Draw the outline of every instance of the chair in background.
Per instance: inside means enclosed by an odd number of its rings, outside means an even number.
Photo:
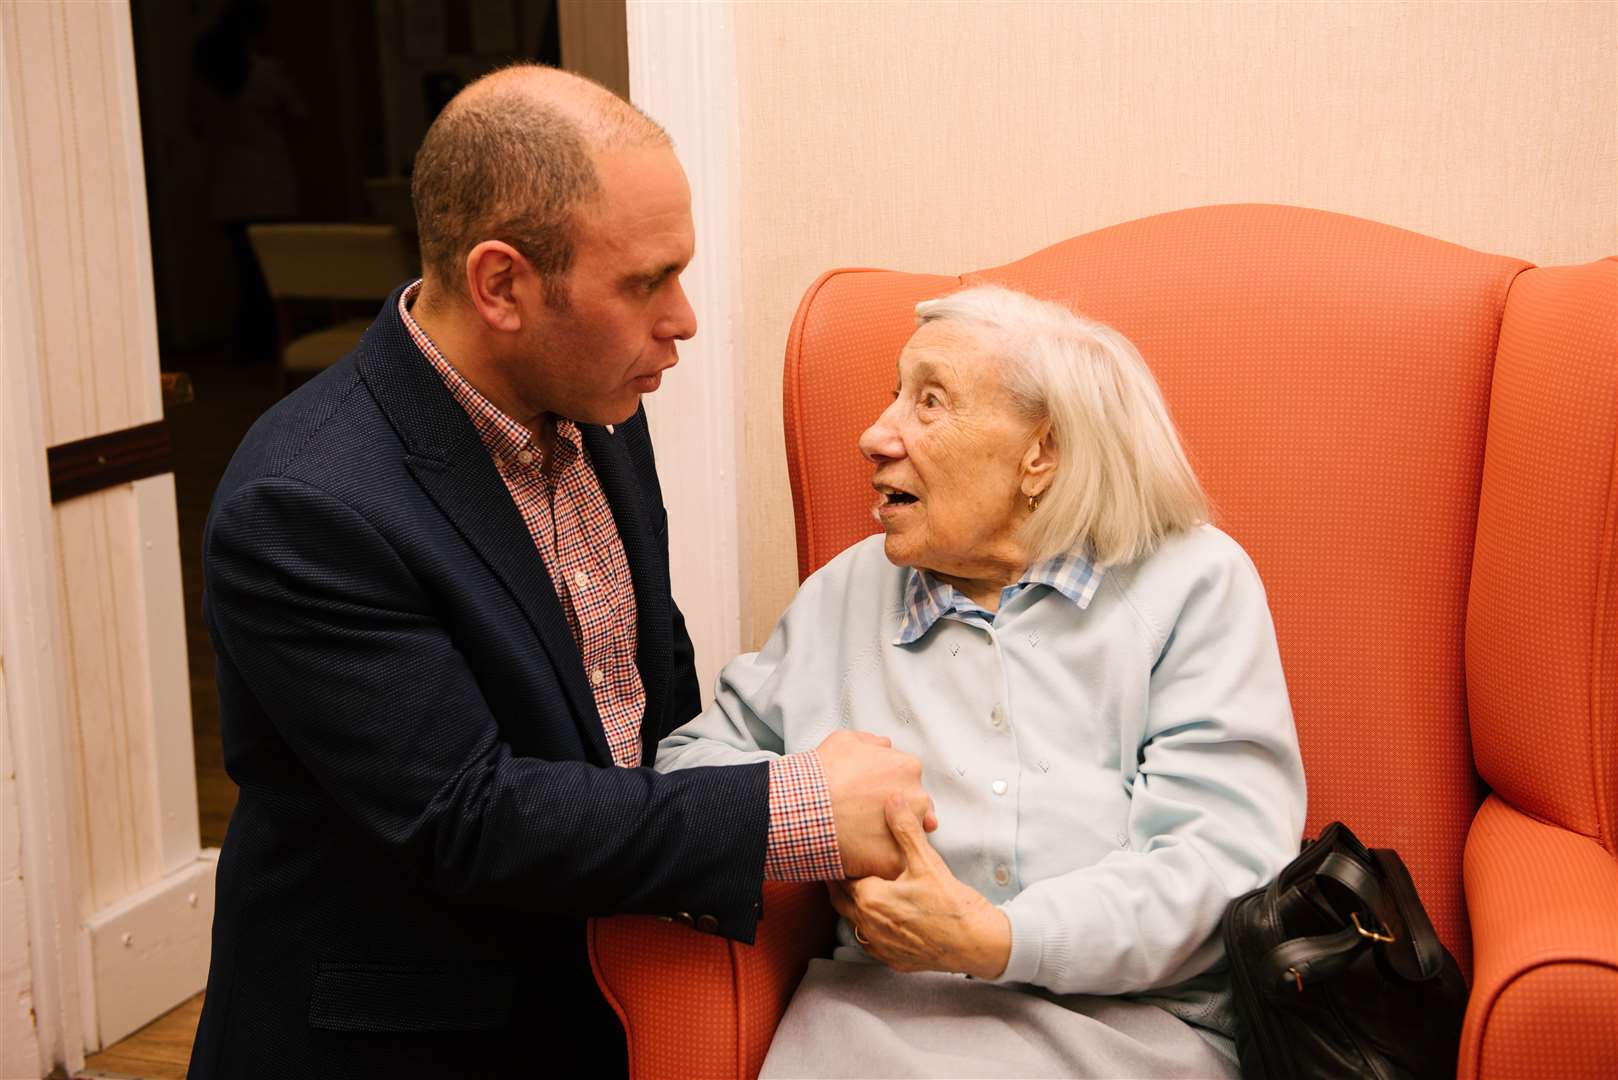
[[[379,177],[366,177],[364,182],[367,198],[377,221],[396,225],[407,234],[416,232],[416,223],[410,191],[410,178],[402,176],[383,176]]]
[[[1122,329],[1154,368],[1221,525],[1251,554],[1268,589],[1309,781],[1308,832],[1340,817],[1368,843],[1401,851],[1436,927],[1471,981],[1458,1077],[1618,1077],[1618,273],[1618,260],[1542,269],[1365,220],[1300,208],[1250,205],[1200,208],[1152,217],[1077,237],[1000,268],[958,276],[835,269],[809,287],[786,342],[785,424],[801,577],[871,531],[868,466],[854,448],[859,431],[888,403],[897,353],[914,328],[914,304],[973,282],[998,282],[1065,303]],[[594,920],[589,943],[600,987],[625,1021],[634,1078],[756,1075],[783,1006],[811,955],[824,953],[827,910],[819,887],[769,885],[753,948],[638,915]]]
[[[285,390],[319,373],[353,349],[374,317],[374,309],[362,317],[341,318],[344,303],[384,301],[399,284],[417,275],[418,258],[409,238],[395,225],[351,223],[250,224],[247,232],[280,318],[281,340],[279,367]],[[324,301],[329,322],[318,329],[295,335],[294,306]]]

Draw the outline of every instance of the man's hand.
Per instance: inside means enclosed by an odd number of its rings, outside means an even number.
[[[964,973],[987,979],[998,978],[1005,970],[1011,951],[1011,928],[1008,916],[981,894],[956,878],[928,841],[919,821],[903,801],[891,797],[885,805],[888,825],[903,854],[905,866],[897,880],[867,879],[827,883],[834,907],[855,929],[856,939],[870,955],[897,971],[929,970]]]
[[[904,868],[904,860],[885,819],[884,803],[892,795],[929,830],[937,828],[931,800],[921,785],[921,764],[916,758],[892,748],[890,739],[872,734],[845,730],[832,733],[816,749],[832,806],[834,826],[845,873],[848,877],[897,877]]]

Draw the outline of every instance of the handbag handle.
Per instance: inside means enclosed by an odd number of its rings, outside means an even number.
[[[1444,951],[1420,903],[1406,868],[1395,852],[1379,848],[1370,852],[1375,868],[1339,851],[1329,852],[1314,871],[1313,877],[1328,879],[1358,903],[1350,906],[1349,925],[1332,933],[1296,937],[1280,943],[1269,950],[1256,968],[1262,984],[1269,992],[1302,991],[1305,984],[1331,978],[1342,972],[1364,949],[1376,944],[1402,946],[1384,950],[1398,974],[1409,981],[1422,981],[1439,973]],[[1391,889],[1395,918],[1387,918],[1383,882]],[[1398,939],[1397,929],[1404,929],[1404,941]]]

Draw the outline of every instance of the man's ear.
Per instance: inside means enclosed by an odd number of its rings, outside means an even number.
[[[1059,459],[1059,454],[1049,420],[1041,423],[1036,430],[1034,438],[1025,452],[1021,462],[1021,492],[1027,496],[1039,496],[1051,485]]]
[[[522,329],[522,311],[518,296],[519,280],[528,269],[526,259],[509,244],[494,240],[479,242],[469,251],[465,261],[467,293],[472,306],[484,323],[493,330],[514,333]]]

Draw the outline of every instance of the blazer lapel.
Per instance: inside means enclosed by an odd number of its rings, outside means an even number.
[[[646,695],[646,707],[642,722],[642,742],[658,730],[669,673],[671,647],[670,593],[665,557],[646,511],[642,483],[631,460],[622,434],[611,434],[599,425],[579,425],[584,443],[613,514],[631,574],[637,608],[638,629],[636,658]]]
[[[581,734],[598,764],[611,764],[611,754],[580,656],[552,581],[502,478],[468,417],[408,335],[397,313],[397,291],[362,341],[357,360],[363,377],[407,446],[406,465],[422,488],[512,594],[546,651],[566,693]]]

